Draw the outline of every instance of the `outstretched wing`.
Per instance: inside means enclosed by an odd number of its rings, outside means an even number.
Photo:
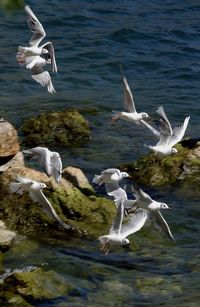
[[[113,233],[120,234],[121,230],[122,222],[124,214],[124,208],[123,201],[122,199],[119,203],[117,210],[116,218],[113,221],[110,229],[109,234]]]
[[[153,218],[156,225],[163,234],[165,235],[171,240],[175,241],[175,240],[166,221],[162,215],[159,210],[156,210],[152,211]]]
[[[41,65],[35,65],[31,71],[32,78],[37,82],[41,84],[43,87],[47,87],[48,93],[49,91],[52,95],[55,91],[56,92],[53,86],[51,79],[51,77],[48,71],[44,71]]]
[[[170,146],[172,147],[177,143],[181,141],[184,135],[188,125],[190,119],[190,115],[189,117],[186,117],[183,124],[180,126],[175,127],[173,130],[173,134],[170,140]]]
[[[147,218],[147,214],[146,210],[141,209],[137,209],[134,213],[129,215],[129,221],[127,225],[126,224],[121,226],[121,234],[122,238],[125,238],[131,234],[132,234],[140,230],[143,226]]]
[[[42,25],[37,18],[31,9],[27,4],[25,7],[25,10],[28,16],[28,24],[30,29],[33,33],[33,34],[29,42],[30,46],[38,46],[39,44],[46,35],[46,34]]]
[[[136,112],[134,100],[129,86],[125,76],[123,74],[122,77],[122,81],[124,89],[124,100],[125,110],[128,112],[133,113],[131,112]]]
[[[156,129],[151,125],[144,120],[139,121],[146,126],[150,131],[151,129],[151,131],[155,136],[159,138],[160,136],[160,131],[159,131]]]
[[[43,48],[47,50],[49,54],[51,62],[52,67],[52,71],[57,73],[57,67],[55,57],[55,53],[53,45],[51,42],[47,42],[47,43],[43,45]]]
[[[41,190],[34,190],[34,194],[35,200],[36,201],[42,204],[44,211],[53,218],[55,218],[59,223],[60,224],[66,229],[70,229],[71,227],[62,221],[55,211],[53,207],[49,201]]]
[[[55,152],[51,152],[51,173],[52,175],[55,179],[57,183],[60,183],[62,174],[62,163],[61,158],[59,154],[60,153]]]

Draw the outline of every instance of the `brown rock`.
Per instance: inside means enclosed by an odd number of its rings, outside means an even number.
[[[8,122],[3,120],[4,119],[0,119],[0,157],[4,157],[11,156],[15,155],[20,149],[17,132],[13,126]]]

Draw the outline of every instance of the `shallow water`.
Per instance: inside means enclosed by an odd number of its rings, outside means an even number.
[[[198,1],[146,1],[117,0],[113,1],[48,0],[40,1],[36,0],[28,2],[43,24],[47,33],[47,40],[54,42],[59,73],[52,78],[57,94],[51,95],[32,80],[29,74],[17,65],[15,56],[18,45],[26,45],[30,36],[24,11],[19,11],[9,14],[0,11],[1,40],[0,53],[0,86],[1,90],[0,115],[19,127],[24,119],[47,110],[60,110],[70,107],[79,108],[88,120],[92,131],[92,138],[89,143],[78,148],[63,148],[59,149],[65,165],[81,166],[90,180],[95,173],[107,167],[114,167],[120,164],[137,158],[148,150],[142,144],[150,144],[154,141],[149,132],[125,122],[110,123],[111,110],[121,110],[123,105],[123,96],[119,70],[119,64],[123,63],[128,82],[133,92],[137,108],[154,116],[158,106],[163,105],[173,124],[181,123],[187,115],[192,115],[186,135],[199,138],[199,108],[200,54],[199,39],[200,27],[199,22],[200,6]],[[110,306],[199,306],[199,280],[199,200],[180,193],[176,186],[170,189],[150,190],[152,196],[168,203],[172,208],[172,212],[166,212],[165,216],[176,239],[176,244],[171,244],[152,228],[147,226],[144,230],[132,237],[132,250],[114,247],[108,256],[101,255],[95,242],[71,238],[67,241],[45,240],[39,243],[29,242],[32,247],[24,247],[24,254],[13,248],[7,255],[4,268],[21,269],[27,266],[42,266],[49,270],[55,270],[72,284],[73,290],[69,297],[62,297],[56,300],[39,304],[38,306]]]

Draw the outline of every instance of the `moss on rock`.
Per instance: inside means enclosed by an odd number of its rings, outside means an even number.
[[[73,109],[69,109],[61,112],[54,112],[44,113],[36,117],[26,120],[22,127],[20,129],[24,135],[24,144],[33,146],[44,145],[57,145],[68,146],[72,144],[75,145],[78,143],[87,141],[90,137],[90,131],[88,123],[85,119],[77,110]]]
[[[150,153],[136,161],[128,163],[120,168],[129,173],[138,183],[149,186],[161,186],[167,184],[172,184],[182,182],[187,186],[195,185],[200,192],[200,184],[199,186],[200,178],[199,174],[200,172],[200,145],[195,143],[194,148],[183,147],[181,144],[177,144],[176,147],[178,149],[178,153],[170,156],[166,156],[160,157],[154,155],[154,153]],[[188,144],[184,142],[185,146]]]
[[[91,188],[86,190],[75,187],[63,177],[60,185],[56,184],[54,179],[49,177],[45,174],[26,167],[7,169],[3,174],[0,175],[1,184],[0,189],[0,219],[4,220],[9,228],[29,237],[38,237],[39,234],[43,235],[47,234],[51,236],[66,236],[73,231],[74,235],[91,237],[96,238],[108,229],[116,212],[115,206],[113,202],[103,197],[97,197],[91,186]],[[41,204],[32,201],[28,193],[24,191],[23,195],[9,193],[9,183],[15,180],[17,175],[23,176],[40,182],[44,182],[48,187],[42,191],[49,200],[54,208],[57,214],[64,222],[72,227],[72,230],[67,231],[54,219],[48,216],[42,208]]]
[[[0,296],[1,300],[9,303],[14,302],[19,305],[20,301],[22,306],[31,306],[34,302],[46,300],[50,300],[66,295],[71,291],[71,287],[62,276],[53,271],[45,271],[40,268],[32,271],[26,272],[16,272],[12,274],[5,278],[4,282],[0,286]]]

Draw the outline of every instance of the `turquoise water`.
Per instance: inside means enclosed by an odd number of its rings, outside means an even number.
[[[119,1],[85,1],[37,0],[28,2],[44,26],[47,33],[47,40],[53,41],[59,73],[51,76],[57,93],[52,95],[32,80],[29,74],[17,65],[15,58],[18,45],[27,45],[30,35],[26,22],[26,16],[23,10],[8,14],[0,11],[1,40],[0,49],[0,86],[1,90],[0,115],[19,127],[24,119],[48,110],[60,110],[70,107],[78,108],[88,120],[92,131],[92,137],[89,143],[78,148],[59,148],[65,166],[70,165],[81,167],[90,179],[98,172],[107,167],[114,167],[137,158],[148,151],[142,144],[152,142],[150,134],[139,127],[120,121],[111,125],[111,110],[122,110],[123,102],[123,95],[120,77],[119,66],[122,62],[130,86],[133,92],[138,111],[144,111],[153,116],[158,106],[163,105],[170,120],[174,124],[181,123],[187,115],[191,116],[186,136],[199,137],[200,63],[199,24],[200,8],[199,1],[172,1],[148,0],[134,1],[129,0]],[[58,300],[38,304],[38,306],[120,306],[198,306],[200,286],[199,265],[199,199],[180,193],[177,187],[150,190],[153,197],[165,201],[172,207],[172,211],[164,214],[176,239],[175,245],[170,243],[150,227],[132,237],[132,249],[114,248],[109,256],[104,257],[98,250],[96,242],[71,238],[66,241],[45,240],[38,244],[32,242],[33,248],[31,253],[25,250],[24,255],[10,251],[7,256],[5,267],[18,268],[31,265],[43,266],[48,270],[54,270],[70,281],[74,289],[68,297],[63,297]]]

